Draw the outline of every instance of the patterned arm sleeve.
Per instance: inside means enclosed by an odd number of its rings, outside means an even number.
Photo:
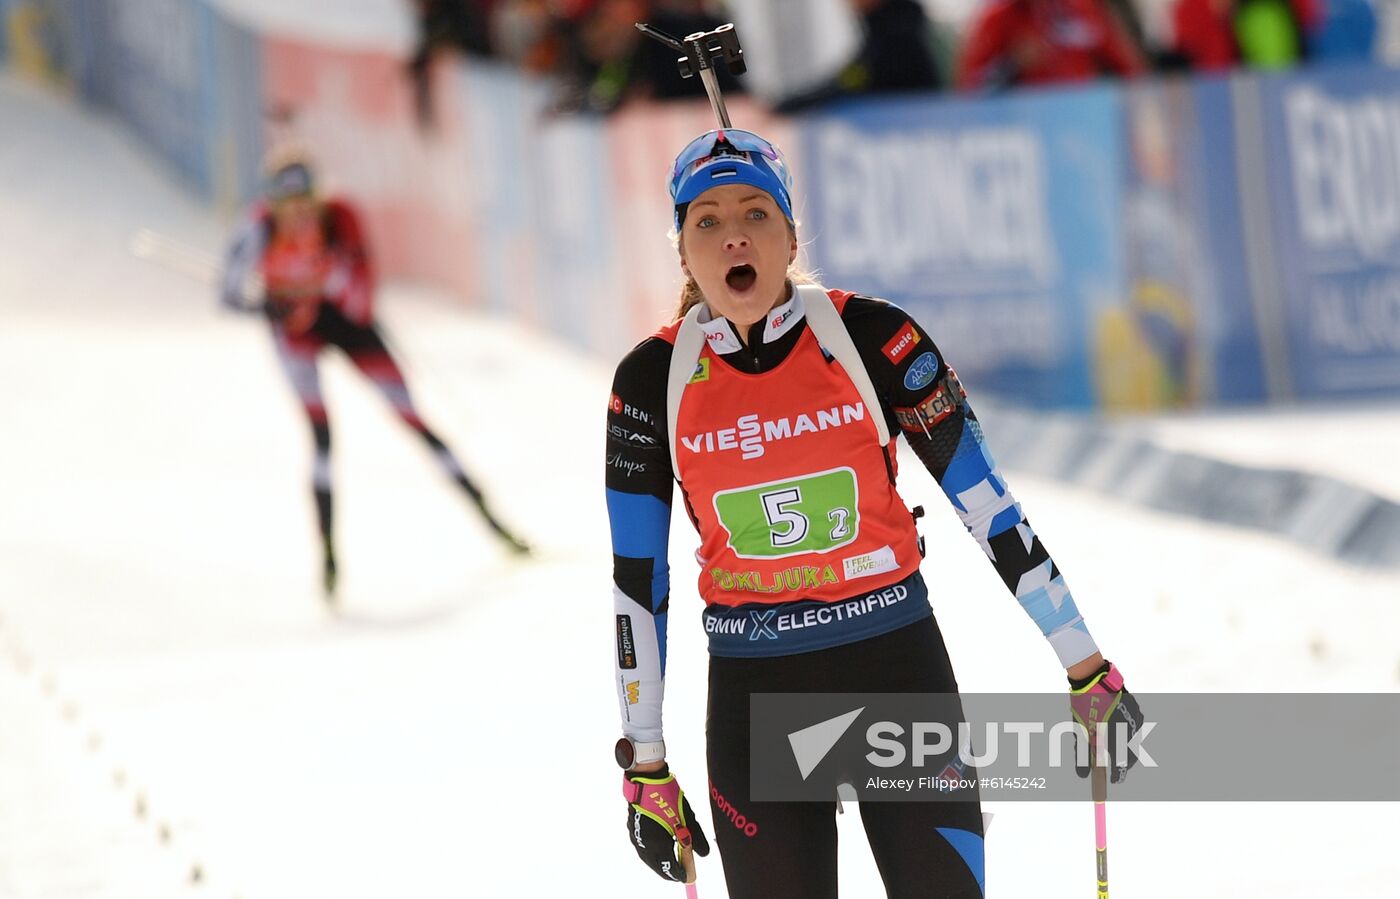
[[[1026,518],[993,459],[976,416],[955,373],[927,333],[900,308],[881,301],[861,300],[854,311],[848,302],[847,322],[878,391],[890,407],[886,410],[934,478],[1024,611],[1036,624],[1066,668],[1098,652],[1062,574]]]
[[[671,345],[654,337],[637,346],[618,366],[609,400],[605,487],[612,542],[616,654],[615,673],[624,735],[640,742],[661,741],[669,593],[668,547],[673,486],[665,426],[665,385]]]

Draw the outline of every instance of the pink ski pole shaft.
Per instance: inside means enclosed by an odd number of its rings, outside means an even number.
[[[1091,777],[1095,816],[1096,841],[1097,899],[1108,899],[1106,819],[1107,770],[1091,761]]]

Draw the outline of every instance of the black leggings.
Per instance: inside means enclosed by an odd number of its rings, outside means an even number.
[[[707,751],[713,823],[731,899],[780,896],[802,899],[834,899],[837,895],[837,837],[835,799],[831,802],[749,802],[749,695],[753,692],[957,692],[957,685],[939,629],[931,616],[924,621],[858,643],[792,656],[752,659],[710,657]],[[859,804],[864,828],[889,898],[936,897],[940,899],[979,899],[983,896],[982,820],[979,802],[872,802]]]

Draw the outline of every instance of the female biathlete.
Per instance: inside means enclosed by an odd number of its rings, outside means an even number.
[[[337,346],[388,400],[400,418],[424,440],[446,473],[466,493],[492,529],[514,553],[527,553],[529,547],[504,527],[487,506],[481,492],[446,445],[429,429],[416,412],[404,379],[373,322],[374,277],[356,213],[345,200],[318,195],[311,165],[306,160],[292,157],[271,166],[263,202],[254,205],[231,245],[221,283],[223,304],[238,311],[262,311],[268,319],[280,362],[311,424],[315,447],[312,480],[323,554],[323,584],[328,600],[334,596],[337,572],[332,533],[332,496],[330,472],[330,432],[316,360],[326,346]]]
[[[687,279],[676,321],[637,345],[617,367],[608,415],[607,496],[614,555],[617,686],[625,736],[616,747],[628,806],[627,834],[642,860],[669,881],[685,879],[682,847],[706,855],[709,845],[665,760],[662,713],[669,586],[667,550],[673,478],[700,537],[700,589],[710,653],[707,747],[711,808],[731,897],[836,897],[835,796],[830,803],[750,801],[749,694],[756,692],[957,692],[957,685],[919,568],[922,554],[913,516],[895,490],[895,434],[902,433],[1067,670],[1076,708],[1088,700],[1134,732],[1138,710],[1117,669],[1100,655],[1061,575],[997,470],[958,378],[927,332],[895,304],[799,282],[792,269],[799,251],[786,162],[775,147],[754,133],[731,129],[706,133],[687,146],[675,161],[670,186],[681,267]],[[862,803],[860,814],[889,896],[981,897],[984,889],[982,819],[975,801]],[[843,601],[864,599],[860,615],[835,615]]]

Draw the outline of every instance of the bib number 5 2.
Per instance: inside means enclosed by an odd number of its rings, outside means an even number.
[[[726,491],[715,496],[714,504],[720,523],[729,533],[729,544],[740,558],[777,558],[804,553],[830,551],[852,542],[858,533],[858,491],[854,471],[848,467]]]

